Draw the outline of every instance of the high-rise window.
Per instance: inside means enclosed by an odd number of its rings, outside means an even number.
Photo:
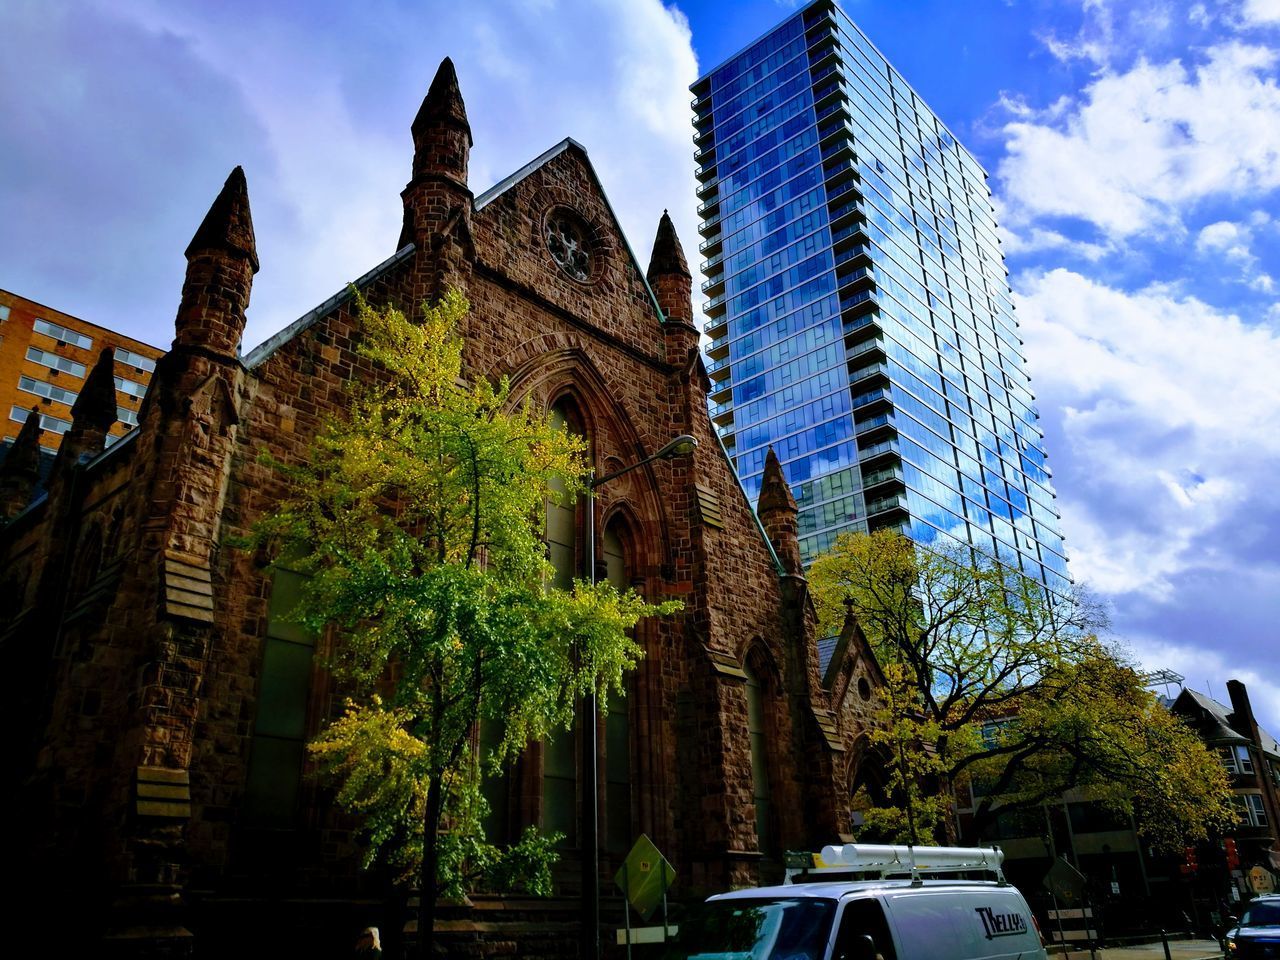
[[[766,452],[772,444],[799,502],[801,550],[807,563],[845,531],[896,528],[924,544],[942,539],[966,543],[1058,590],[1070,581],[1036,412],[1027,384],[985,171],[832,0],[817,0],[693,84],[701,227],[711,413],[751,498],[758,495]]]

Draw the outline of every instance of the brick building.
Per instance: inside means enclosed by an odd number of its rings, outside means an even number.
[[[970,783],[959,793],[957,807],[962,842],[977,844],[998,843],[1006,854],[1005,871],[1010,880],[1025,891],[1034,908],[1047,912],[1053,905],[1041,882],[1056,858],[1065,857],[1087,877],[1091,900],[1109,937],[1159,929],[1179,929],[1185,924],[1208,935],[1220,929],[1221,907],[1252,895],[1247,883],[1248,871],[1255,867],[1280,871],[1280,743],[1257,723],[1245,684],[1233,678],[1226,683],[1230,706],[1184,686],[1174,698],[1161,698],[1166,707],[1188,724],[1219,757],[1230,779],[1238,822],[1223,833],[1176,854],[1155,851],[1138,835],[1133,817],[1117,814],[1084,790],[1072,790],[1033,809],[1001,816],[980,836],[971,834],[972,814],[978,800]],[[1046,934],[1054,939],[1059,934],[1053,924],[1045,923]],[[1173,673],[1174,683],[1184,679]]]
[[[360,871],[351,827],[304,771],[303,744],[338,707],[342,696],[322,664],[335,636],[310,637],[278,614],[291,608],[297,578],[227,543],[277,502],[282,479],[259,460],[263,451],[287,462],[304,456],[323,416],[344,404],[344,384],[372,372],[354,350],[350,297],[340,292],[247,355],[237,352],[257,262],[245,177],[234,171],[191,240],[172,349],[158,364],[134,431],[104,451],[115,413],[108,355],[89,377],[44,492],[32,502],[28,462],[35,438],[26,431],[0,475],[7,526],[0,533],[0,667],[11,770],[20,772],[7,823],[21,823],[17,865],[38,908],[74,903],[85,926],[121,949],[140,943],[201,954],[279,952],[270,937],[244,925],[261,916],[294,947],[343,955],[353,925],[377,920],[385,885],[379,873]],[[849,797],[871,768],[864,733],[879,673],[855,625],[820,660],[796,536],[796,505],[773,458],[753,513],[709,421],[688,266],[669,218],[662,216],[647,273],[631,251],[584,150],[568,138],[484,193],[473,195],[466,176],[471,134],[451,63],[444,61],[412,126],[414,156],[398,250],[356,283],[370,301],[412,306],[456,287],[471,300],[464,361],[475,375],[510,377],[516,397],[544,405],[586,436],[600,474],[637,462],[683,432],[701,441],[695,455],[651,463],[597,493],[600,570],[651,598],[681,597],[684,611],[637,628],[647,655],[600,736],[601,874],[607,884],[631,840],[647,833],[676,865],[686,898],[777,872],[782,851],[829,843],[849,827]],[[535,746],[490,790],[499,835],[532,823],[568,828],[561,893],[572,898],[579,788],[571,736]],[[570,939],[577,914],[572,899],[524,905],[479,898],[450,923],[455,936],[513,937],[474,917],[569,918],[555,929]],[[547,520],[553,556],[570,572],[583,572],[584,506]]]
[[[137,412],[156,361],[164,352],[148,344],[0,289],[0,413],[0,450],[14,440],[34,407],[39,412],[43,446],[51,456],[56,450],[62,434],[71,426],[71,410],[90,370],[105,347],[114,350],[117,420],[108,433],[110,444],[137,425]]]

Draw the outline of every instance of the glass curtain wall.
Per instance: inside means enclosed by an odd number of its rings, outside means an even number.
[[[1070,581],[1036,410],[1025,373],[985,172],[832,0],[818,0],[693,84],[701,226],[711,414],[751,499],[758,497],[765,454],[772,444],[797,497],[802,554],[807,563],[844,531],[896,527],[923,544],[947,537],[970,545],[1061,591]]]

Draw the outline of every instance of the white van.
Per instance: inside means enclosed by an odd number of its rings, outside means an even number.
[[[1005,883],[998,867],[1003,855],[997,849],[848,846],[824,848],[816,867],[792,871],[798,881],[779,886],[741,890],[710,897],[699,914],[686,920],[666,957],[683,960],[1007,960],[1047,960],[1034,917],[1019,890]],[[961,873],[993,872],[998,879],[990,881],[924,879],[923,874]],[[835,874],[861,874],[880,873],[877,879],[828,879]],[[888,878],[892,873],[906,873],[901,879]]]

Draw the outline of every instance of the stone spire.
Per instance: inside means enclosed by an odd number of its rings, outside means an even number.
[[[85,381],[71,410],[74,425],[83,424],[105,434],[117,420],[116,392],[114,370],[114,348],[106,347],[101,352],[97,361]]]
[[[692,316],[692,279],[683,250],[668,212],[664,210],[658,226],[646,277],[663,312],[668,319],[689,323]]]
[[[33,406],[15,441],[10,447],[4,462],[0,466],[0,522],[9,520],[28,505],[39,481],[41,453],[39,439],[41,434],[39,409]]]
[[[757,509],[757,513],[786,572],[791,575],[802,575],[803,570],[800,558],[797,520],[798,508],[774,450],[770,446],[766,457]]]
[[[469,153],[473,140],[452,59],[446,57],[441,63],[411,127],[415,148],[413,169],[414,177],[433,174],[448,177],[466,188]]]
[[[237,358],[254,276],[259,267],[245,176],[238,165],[230,174],[185,251],[188,265],[176,322],[175,346],[199,347],[227,358]]]
[[[245,175],[242,167],[237,165],[229,175],[222,189],[206,214],[185,251],[185,255],[190,261],[202,251],[221,250],[248,258],[256,274],[259,267]]]
[[[473,197],[468,185],[469,152],[473,143],[471,131],[453,63],[447,56],[441,63],[411,127],[414,144],[412,178],[402,193],[404,219],[398,247],[414,242],[421,251],[434,250],[448,236],[460,237],[469,245]],[[427,291],[430,296],[437,296],[440,291]]]
[[[97,361],[87,377],[72,408],[72,425],[63,436],[49,477],[49,486],[52,491],[56,481],[70,467],[96,456],[105,449],[107,433],[117,420],[116,394],[114,379],[114,351],[110,346],[102,350]]]
[[[657,278],[668,275],[678,275],[690,281],[691,276],[684,253],[668,211],[664,210],[658,226],[647,274],[651,284]]]

